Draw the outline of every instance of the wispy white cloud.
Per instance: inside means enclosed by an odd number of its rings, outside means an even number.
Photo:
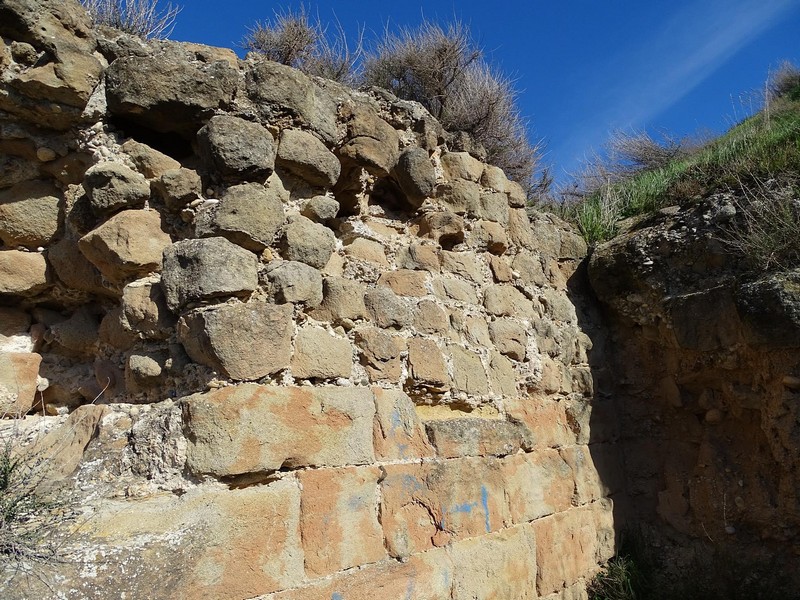
[[[712,74],[737,52],[771,27],[784,15],[798,6],[796,0],[712,0],[695,2],[666,19],[660,29],[642,40],[631,40],[630,44],[621,48],[621,54],[595,70],[588,86],[595,93],[588,96],[593,100],[582,109],[584,127],[573,127],[573,134],[558,145],[557,152],[561,157],[576,156],[586,148],[600,146],[613,128],[642,128],[652,119],[679,101]]]

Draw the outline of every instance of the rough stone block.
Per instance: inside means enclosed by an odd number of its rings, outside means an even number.
[[[0,417],[9,416],[21,416],[30,411],[36,401],[38,372],[42,359],[41,355],[34,353],[0,352]]]
[[[402,269],[385,272],[379,277],[378,285],[388,286],[396,295],[403,296],[422,297],[428,294],[426,286],[427,276],[425,272]]]
[[[346,378],[350,377],[353,363],[353,350],[349,341],[345,338],[339,338],[318,327],[305,327],[298,332],[295,339],[295,348],[291,363],[291,370],[293,377],[301,379],[325,379]]]
[[[425,270],[437,274],[440,270],[438,253],[439,249],[435,246],[431,244],[412,244],[408,246],[404,246],[397,251],[396,262],[398,268],[403,269]]]
[[[277,164],[314,186],[329,188],[333,187],[339,177],[341,170],[341,166],[337,157],[316,137],[312,134],[301,130],[291,129],[284,129],[281,134],[277,155]]]
[[[302,471],[297,478],[302,486],[300,521],[306,573],[309,578],[323,577],[344,569],[377,562],[385,558],[386,554],[383,544],[383,533],[378,521],[377,504],[378,480],[381,474],[377,467],[326,469]]]
[[[276,261],[267,267],[267,274],[270,284],[270,295],[277,303],[301,303],[310,308],[318,306],[323,301],[323,282],[321,273],[316,269],[306,264],[294,261]]]
[[[341,277],[326,277],[323,281],[323,299],[321,305],[311,313],[312,317],[318,320],[334,322],[340,322],[344,320],[352,321],[366,318],[367,310],[364,301],[365,289],[363,283]]]
[[[430,212],[423,215],[419,222],[419,236],[432,239],[444,248],[449,249],[458,244],[464,241],[464,223],[463,218],[449,211],[444,211],[440,212]]]
[[[150,197],[150,185],[143,175],[132,170],[121,163],[111,162],[104,162],[91,167],[86,171],[83,182],[83,186],[90,201],[92,212],[98,216],[107,216],[123,209],[136,208],[142,208]]]
[[[445,176],[449,180],[462,179],[474,182],[479,182],[484,170],[484,164],[466,152],[447,152],[441,156],[441,161]]]
[[[502,355],[496,349],[490,349],[489,354],[489,362],[488,373],[492,389],[496,395],[515,396],[517,392],[517,374],[511,361]]]
[[[197,138],[200,155],[208,168],[222,176],[243,179],[266,179],[273,172],[275,161],[275,148],[273,135],[262,125],[229,115],[218,115],[211,118],[206,125],[198,131]]]
[[[450,376],[440,348],[433,340],[417,337],[408,341],[408,359],[411,377],[415,386],[421,386],[439,392],[446,391],[450,386]]]
[[[34,248],[48,244],[58,232],[61,219],[61,192],[51,184],[43,181],[26,181],[0,192],[0,239],[8,247],[24,246]]]
[[[435,454],[429,443],[423,427],[416,414],[415,408],[411,400],[403,391],[373,387],[373,392],[375,396],[376,410],[374,433],[374,444],[376,455],[380,460],[390,460],[431,457]]]
[[[398,162],[400,154],[399,147],[400,139],[398,134],[393,127],[383,120],[371,106],[356,102],[346,104],[340,108],[340,115],[345,117],[347,124],[347,133],[343,144],[338,148],[337,153],[343,160],[352,162],[362,167],[370,173],[378,177],[387,177]]]
[[[502,465],[511,517],[515,524],[525,523],[552,514],[561,512],[570,508],[573,499],[574,483],[572,472],[557,450],[546,448],[529,453],[513,455],[503,459]]]
[[[137,334],[141,337],[147,339],[165,339],[170,333],[176,322],[176,318],[170,311],[159,281],[154,279],[136,280],[124,287],[122,299],[122,314],[121,323],[124,328]]]
[[[145,144],[132,139],[128,139],[121,146],[122,151],[130,157],[136,167],[137,170],[148,178],[159,178],[168,171],[180,169],[180,163],[172,158],[156,150]]]
[[[474,252],[453,252],[444,250],[440,254],[441,268],[443,272],[455,274],[475,283],[480,284],[484,283],[484,276],[481,267],[482,262]]]
[[[509,241],[502,225],[489,221],[479,221],[473,225],[471,237],[471,244],[482,250],[488,250],[491,254],[500,255],[504,254],[509,248]]]
[[[489,383],[479,354],[455,344],[450,344],[447,349],[452,359],[453,390],[465,393],[470,396],[489,394]]]
[[[258,286],[257,260],[255,255],[223,238],[213,238],[185,240],[175,243],[164,250],[164,267],[161,281],[169,307],[175,312],[190,303],[219,297],[248,295]]]
[[[187,464],[194,473],[226,477],[267,474],[284,467],[327,466],[332,467],[369,464],[375,460],[372,442],[375,407],[371,390],[364,388],[348,388],[280,387],[243,384],[187,397],[182,402],[185,425],[188,437]]]
[[[493,276],[495,282],[500,283],[512,282],[514,275],[512,269],[506,260],[501,257],[488,254],[486,258]]]
[[[360,237],[355,239],[344,247],[344,251],[345,255],[351,258],[368,262],[387,267],[389,264],[382,244],[376,241]]]
[[[467,418],[427,421],[425,425],[429,438],[436,449],[437,455],[443,458],[455,458],[467,456],[490,456],[501,457],[532,447],[532,436],[520,425],[497,419]]]
[[[402,337],[393,335],[374,327],[367,327],[357,331],[355,335],[356,345],[362,350],[361,357],[361,362],[367,370],[370,380],[374,382],[385,380],[396,382],[399,380],[402,370],[402,365],[400,359],[400,353],[406,348],[405,341]]]
[[[200,176],[195,170],[184,168],[175,168],[162,173],[159,178],[152,182],[151,190],[164,204],[171,211],[178,212],[184,208],[190,203],[202,195],[202,184]]]
[[[509,318],[502,318],[492,321],[489,325],[489,330],[492,341],[501,353],[517,361],[523,361],[526,356],[528,340],[526,329],[520,322]]]
[[[433,280],[432,286],[435,295],[443,300],[452,300],[463,303],[475,305],[479,303],[479,300],[473,284],[453,277],[439,277]]]
[[[299,215],[289,219],[289,225],[285,228],[281,244],[283,257],[289,260],[302,262],[318,269],[324,268],[335,249],[335,238],[332,231],[326,227],[312,221],[305,217]]]
[[[594,444],[590,446],[583,445],[560,448],[561,457],[570,467],[575,484],[574,491],[573,504],[578,505],[587,504],[623,490],[623,477],[619,451],[616,446],[607,444]]]
[[[277,372],[289,367],[291,352],[291,340],[294,328],[291,305],[277,305],[259,302],[220,305],[191,312],[182,317],[178,324],[178,336],[192,360],[210,367],[233,380],[254,380]]]
[[[382,328],[393,328],[402,329],[408,327],[411,323],[413,318],[411,309],[408,303],[399,297],[390,289],[386,287],[379,287],[366,290],[364,301],[370,319],[378,326]]]
[[[333,198],[320,195],[312,198],[303,205],[301,212],[302,215],[318,223],[325,223],[335,218],[340,210],[340,203]]]
[[[525,318],[530,318],[533,313],[533,306],[531,301],[521,292],[512,285],[503,284],[489,286],[486,290],[484,296],[484,306],[488,313],[495,316],[511,316]]]
[[[76,240],[65,237],[49,247],[47,251],[47,259],[59,280],[64,284],[72,289],[106,295],[110,295],[110,290],[104,286],[100,271],[82,254]]]
[[[415,208],[421,206],[425,199],[433,195],[436,183],[436,172],[426,150],[418,147],[410,147],[402,153],[394,170],[394,175],[398,182],[410,205]]]
[[[46,261],[43,255],[39,253],[14,250],[0,250],[0,294],[5,294],[21,296],[32,296],[48,287],[48,270]]]
[[[108,279],[115,282],[120,282],[130,277],[160,271],[162,266],[162,253],[171,243],[170,236],[161,229],[161,215],[153,210],[125,210],[114,215],[107,221],[85,235],[78,241],[80,252]]]
[[[449,326],[449,322],[446,313],[441,307],[431,300],[421,300],[415,308],[413,318],[413,325],[416,330],[421,333],[442,335],[447,333]]]
[[[570,426],[571,422],[566,413],[566,403],[555,399],[532,397],[519,397],[506,401],[506,411],[509,418],[524,425],[534,435],[537,447],[544,448],[555,448],[576,444],[576,435]]]

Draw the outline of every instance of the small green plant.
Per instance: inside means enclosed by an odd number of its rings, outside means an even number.
[[[89,14],[95,25],[105,25],[140,37],[144,39],[162,39],[170,36],[174,27],[175,20],[181,8],[168,3],[163,9],[159,7],[158,0],[81,0],[82,4]]]
[[[588,591],[590,600],[635,600],[645,598],[642,594],[642,588],[645,581],[635,561],[627,556],[619,556],[611,560],[606,566],[595,578],[588,587]]]

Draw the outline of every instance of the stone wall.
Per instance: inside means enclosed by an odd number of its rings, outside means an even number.
[[[42,568],[42,580],[14,579],[9,597],[26,597],[46,584],[65,598],[396,598],[585,598],[585,583],[615,551],[612,494],[620,489],[611,428],[599,426],[588,355],[593,343],[581,329],[568,287],[587,249],[578,235],[552,216],[526,214],[524,193],[462,136],[448,135],[422,107],[377,90],[357,92],[253,56],[241,61],[230,50],[169,42],[148,43],[110,30],[93,31],[80,7],[70,0],[9,0],[0,5],[0,161],[0,346],[0,401],[14,435],[45,457],[53,481],[69,483],[68,497],[81,516],[57,529],[65,561]]]

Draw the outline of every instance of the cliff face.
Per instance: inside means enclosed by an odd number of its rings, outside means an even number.
[[[486,598],[583,598],[586,581],[615,550],[611,493],[622,486],[606,402],[593,398],[591,343],[571,299],[586,246],[569,227],[550,216],[527,217],[522,188],[460,147],[423,108],[380,91],[356,92],[265,60],[240,60],[229,50],[168,42],[144,42],[112,31],[94,32],[75,1],[11,0],[0,5],[0,240],[0,381],[5,433],[35,456],[75,518],[53,524],[60,561],[41,567],[42,577],[6,581],[5,597],[47,596],[47,586],[65,598]]]

